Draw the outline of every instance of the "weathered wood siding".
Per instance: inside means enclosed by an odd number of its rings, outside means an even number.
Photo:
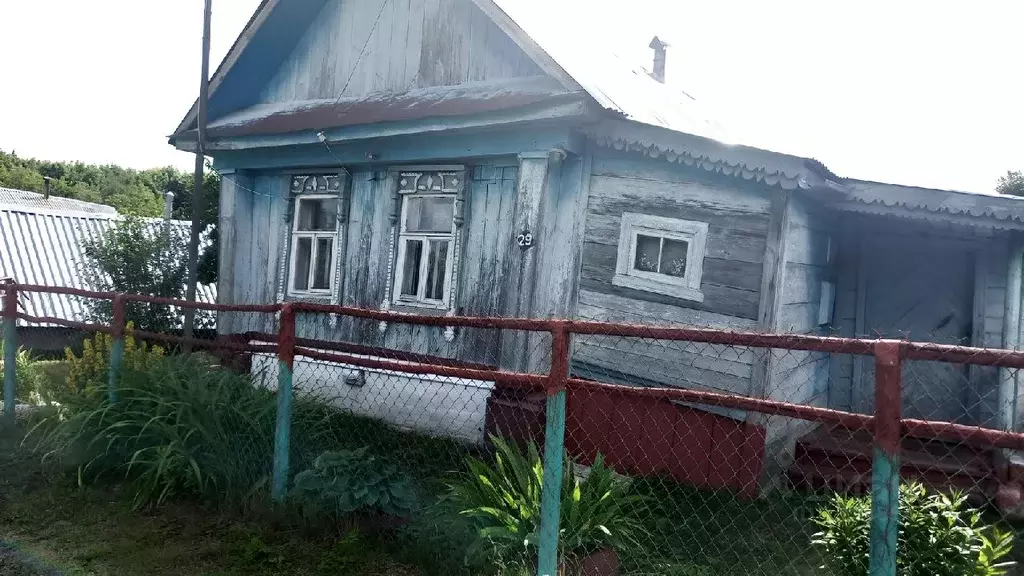
[[[518,170],[515,159],[479,164],[472,168],[462,253],[457,306],[460,313],[481,316],[508,316],[507,285],[501,281],[508,273],[510,245],[514,236],[511,225]],[[285,200],[289,179],[285,173],[256,173],[251,191],[240,190],[235,194],[233,246],[226,254],[233,264],[231,299],[235,302],[258,303],[275,302],[278,290],[278,273],[284,233],[289,225]],[[340,300],[341,304],[376,309],[387,297],[386,286],[391,247],[389,214],[393,211],[392,181],[388,171],[352,170],[349,216],[344,232],[348,236]],[[391,324],[382,335],[377,322],[352,319],[332,319],[325,315],[299,317],[296,334],[301,337],[351,342],[492,364],[497,364],[500,336],[497,330],[459,329],[453,342],[445,341],[442,328]],[[274,331],[272,315],[238,314],[226,332]]]
[[[744,329],[756,328],[772,190],[750,183],[631,154],[603,150],[594,157],[587,210],[581,271],[578,316],[583,319],[624,321]],[[579,337],[572,357],[576,372],[591,377],[644,384],[680,386],[749,394],[754,351],[742,348],[648,341],[605,337]],[[701,288],[705,301],[697,302],[613,285],[622,213],[633,212],[709,223],[709,230]]]
[[[281,67],[261,93],[260,103],[367,95],[378,92],[403,92],[411,88],[453,85],[474,81],[540,75],[542,71],[512,41],[469,0],[329,0]]]
[[[823,282],[831,278],[830,252],[833,217],[796,193],[791,198],[787,208],[788,221],[781,251],[785,260],[780,286],[780,308],[774,331],[787,333],[816,334],[824,332],[818,321]],[[825,353],[772,349],[765,396],[771,399],[800,404],[823,405],[827,401],[829,356]],[[775,417],[768,419],[766,435],[768,444],[780,439],[791,440],[814,427],[803,420]]]

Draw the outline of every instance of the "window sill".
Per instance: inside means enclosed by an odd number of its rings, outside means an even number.
[[[392,302],[389,309],[392,311],[402,313],[435,316],[444,316],[449,314],[450,309],[446,307],[444,308],[429,306],[419,306],[403,302]]]
[[[612,280],[612,285],[654,293],[697,302],[704,302],[704,297],[703,292],[697,289],[679,284],[668,282],[661,282],[651,279],[621,274],[616,274]]]
[[[287,294],[284,299],[285,302],[304,302],[320,304],[332,304],[332,294]]]

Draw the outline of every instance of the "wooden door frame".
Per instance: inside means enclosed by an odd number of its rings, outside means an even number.
[[[978,346],[984,336],[984,293],[987,288],[987,271],[983,252],[986,238],[967,238],[952,236],[939,235],[926,240],[930,243],[939,242],[965,249],[968,253],[973,275],[970,345]],[[913,236],[890,233],[884,236],[865,234],[863,228],[854,228],[856,236],[853,243],[857,248],[856,267],[856,281],[855,338],[870,338],[874,335],[864,333],[866,329],[867,297],[866,288],[869,264],[869,256],[872,250],[884,249],[896,242],[904,243],[910,240]],[[872,357],[857,355],[854,360],[851,390],[851,410],[855,412],[866,413],[871,409],[870,383],[864,381],[867,362],[873,361]],[[967,394],[975,383],[977,370],[972,367],[967,373],[969,384]],[[962,401],[967,402],[966,396]]]

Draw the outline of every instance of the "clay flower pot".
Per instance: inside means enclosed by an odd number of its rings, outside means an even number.
[[[605,548],[596,551],[578,560],[564,563],[560,567],[560,575],[565,576],[618,576],[620,564],[618,554],[614,549]]]

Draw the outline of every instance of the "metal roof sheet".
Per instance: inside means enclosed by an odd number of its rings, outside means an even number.
[[[84,241],[98,238],[121,217],[116,214],[104,214],[75,211],[44,210],[22,206],[0,205],[0,278],[9,277],[20,283],[91,289],[80,271],[86,262],[83,250]],[[87,320],[87,310],[81,297],[44,293],[30,293],[21,300],[28,315],[55,317],[75,321]],[[197,292],[197,299],[202,302],[216,302],[216,285],[201,285]],[[185,229],[190,229],[191,222],[174,220],[171,225]],[[153,219],[154,225],[162,224],[161,220]]]
[[[737,136],[728,131],[714,119],[708,110],[695,99],[681,90],[654,80],[644,69],[630,64],[619,55],[609,51],[598,43],[599,39],[589,38],[584,34],[567,34],[563,23],[554,24],[547,14],[530,8],[529,3],[512,0],[481,0],[493,2],[531,39],[603,107],[633,121],[688,134],[709,138],[725,143],[739,143]]]
[[[54,196],[47,198],[42,194],[28,191],[0,187],[0,207],[16,206],[39,209],[106,214],[117,214],[116,209],[110,206],[92,203],[69,198]]]

